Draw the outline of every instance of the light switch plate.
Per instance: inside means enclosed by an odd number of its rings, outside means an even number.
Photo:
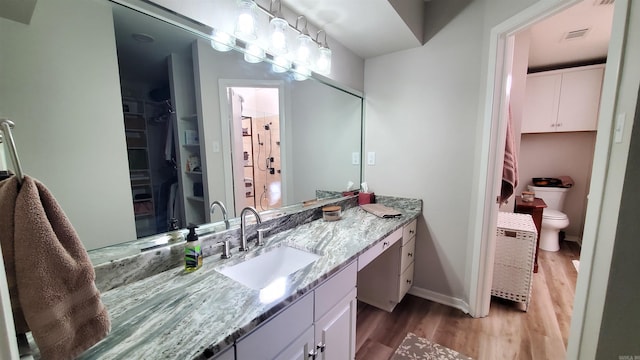
[[[376,153],[372,151],[367,153],[367,164],[370,165],[375,165],[376,159],[375,154]]]
[[[359,165],[360,163],[360,153],[358,152],[352,152],[352,165]]]

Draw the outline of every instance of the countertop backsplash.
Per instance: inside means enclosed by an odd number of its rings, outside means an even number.
[[[183,265],[184,259],[184,242],[161,246],[149,250],[141,251],[141,241],[130,242],[91,251],[89,253],[94,265],[96,276],[96,286],[102,292],[116,288]],[[267,229],[265,236],[268,236],[291,229],[303,224],[322,218],[321,207],[329,204],[342,206],[343,210],[358,206],[358,200],[357,196],[326,200],[321,200],[311,205],[292,212],[285,211],[277,212],[275,217],[266,216],[259,228]],[[218,243],[225,240],[230,240],[231,248],[235,248],[239,245],[240,233],[240,227],[200,236],[204,257],[219,256],[222,250]],[[408,200],[390,197],[379,197],[378,201],[391,207],[395,201],[401,203]],[[255,231],[255,221],[249,220],[252,222],[247,228],[250,244],[257,235]]]

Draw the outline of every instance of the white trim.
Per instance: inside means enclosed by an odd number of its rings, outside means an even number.
[[[428,300],[458,309],[467,314],[469,313],[469,305],[462,299],[453,297],[422,288],[412,286],[408,292],[409,294]]]
[[[612,161],[621,164],[626,164],[629,149],[631,124],[627,124],[626,139],[622,144],[618,144],[619,149],[617,155],[612,153],[612,130],[616,111],[625,111],[616,108],[619,104],[621,72],[630,4],[630,0],[617,0],[615,7],[604,78],[598,121],[598,129],[591,178],[589,200],[587,206],[582,242],[580,268],[576,288],[567,353],[567,359],[595,358],[605,302],[617,224],[617,220],[626,165],[621,169],[609,169]],[[635,111],[635,100],[637,100],[637,82],[631,89],[634,98],[630,110]],[[610,183],[619,181],[621,185],[613,185],[613,190]],[[637,62],[629,62],[629,66],[636,66]]]

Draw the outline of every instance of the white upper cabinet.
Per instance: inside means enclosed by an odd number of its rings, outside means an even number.
[[[527,78],[525,100],[521,133],[561,132],[584,131],[595,131],[597,127],[597,121],[604,70],[604,65],[593,65],[531,74]]]

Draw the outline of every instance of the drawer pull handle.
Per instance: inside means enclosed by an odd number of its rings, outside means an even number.
[[[324,352],[325,348],[326,348],[326,344],[322,343],[318,343],[317,348],[317,349],[321,351],[319,352]]]
[[[410,284],[413,282],[409,279],[408,279],[405,281],[409,284]]]
[[[385,241],[383,243],[383,247],[387,247],[389,244],[389,242]]]
[[[318,353],[315,349],[310,351],[309,350],[308,357],[309,358],[311,358],[309,359],[315,360],[318,354]]]
[[[411,234],[414,234],[416,232],[413,230],[409,230],[410,235]]]
[[[408,255],[408,257],[412,257],[414,255],[410,252],[406,255]]]

